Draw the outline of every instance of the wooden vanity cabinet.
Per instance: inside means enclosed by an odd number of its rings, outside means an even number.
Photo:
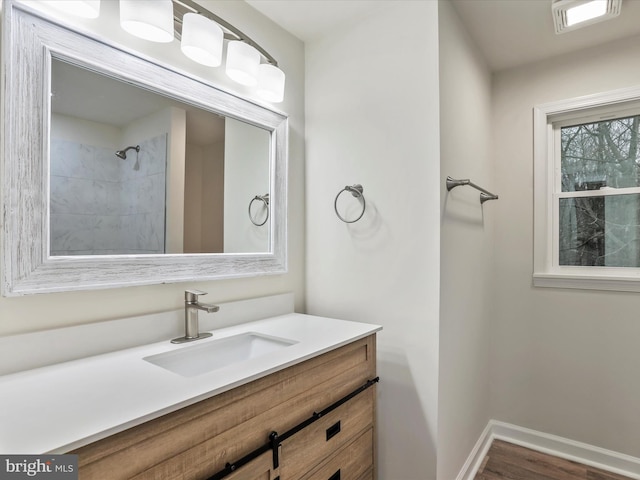
[[[79,455],[79,480],[127,479],[144,480],[205,479],[267,443],[271,432],[282,434],[351,393],[376,376],[375,335],[362,339],[249,383],[70,452]],[[375,386],[372,386],[305,428],[283,441],[279,450],[279,466],[274,470],[272,450],[268,451],[227,476],[225,480],[293,480],[374,480],[374,450]]]

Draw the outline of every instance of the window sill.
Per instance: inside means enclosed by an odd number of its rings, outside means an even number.
[[[602,275],[584,275],[560,273],[533,273],[533,287],[561,288],[611,291],[632,292],[640,292],[640,276]]]

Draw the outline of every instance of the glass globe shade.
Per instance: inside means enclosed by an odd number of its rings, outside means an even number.
[[[194,13],[186,13],[183,18],[181,45],[181,49],[185,55],[196,62],[206,66],[215,67],[220,65],[222,61],[223,39],[223,31],[215,22],[201,15]]]
[[[166,43],[170,42],[174,39],[173,16],[173,4],[171,0],[120,0],[120,23],[122,28],[129,33],[140,38],[151,41],[161,43]]]
[[[237,41],[230,41],[227,48],[226,69],[227,75],[233,80],[243,85],[250,86],[255,86],[257,83],[257,76],[260,63],[260,53],[253,47],[239,40]]]
[[[258,75],[257,94],[263,99],[273,103],[278,103],[283,101],[284,97],[285,75],[284,72],[274,65],[268,64],[259,65]]]

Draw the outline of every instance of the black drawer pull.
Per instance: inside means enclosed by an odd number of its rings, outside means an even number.
[[[340,480],[340,469],[339,469],[327,480]]]
[[[333,437],[341,431],[341,428],[340,421],[339,421],[330,427],[326,430],[326,441],[330,440]],[[328,480],[334,480],[333,477]],[[335,479],[335,480],[339,479],[339,476]]]

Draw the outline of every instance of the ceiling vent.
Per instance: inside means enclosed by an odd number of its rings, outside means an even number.
[[[552,11],[556,35],[557,34],[563,33],[616,17],[620,14],[622,0],[554,0],[552,4]]]

